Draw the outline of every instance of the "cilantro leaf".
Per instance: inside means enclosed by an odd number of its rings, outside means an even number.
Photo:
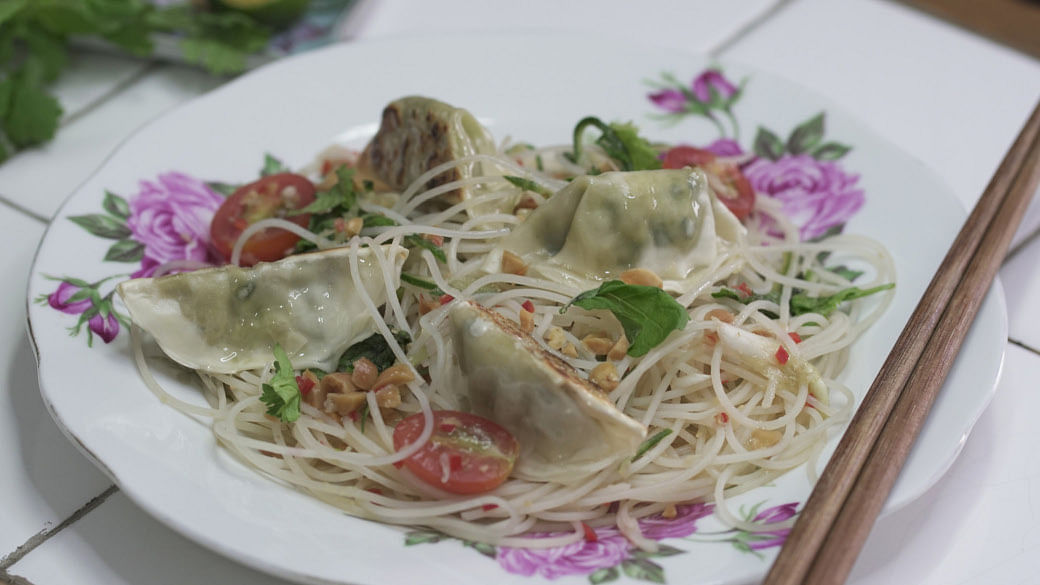
[[[672,331],[683,329],[689,319],[686,309],[665,291],[656,287],[626,284],[618,279],[604,282],[599,288],[582,292],[561,309],[561,314],[572,304],[588,310],[597,309],[610,310],[621,323],[630,344],[628,355],[635,357],[643,356],[652,348],[664,341]]]
[[[406,247],[412,248],[417,247],[429,250],[440,263],[447,263],[447,258],[446,254],[439,246],[417,234],[411,234],[404,237],[403,241]]]
[[[580,158],[582,147],[582,137],[586,128],[592,126],[600,130],[602,134],[596,140],[596,144],[603,148],[607,155],[618,162],[622,170],[628,171],[660,169],[662,165],[658,157],[658,153],[648,141],[640,137],[636,127],[629,123],[612,123],[608,125],[598,118],[593,116],[589,116],[579,121],[575,128],[573,136],[573,152],[567,156],[576,163]]]
[[[353,365],[356,360],[363,358],[367,358],[373,362],[380,371],[394,364],[396,357],[384,337],[378,332],[350,346],[338,360],[338,371],[353,372]],[[393,337],[398,344],[403,346],[411,341],[410,335],[404,331],[393,331]]]
[[[526,178],[516,176],[506,175],[503,178],[512,184],[524,190],[531,191],[547,197],[551,196],[552,192],[534,181]]]
[[[275,364],[274,362],[275,374],[268,383],[262,384],[262,393],[260,399],[267,407],[267,414],[277,417],[284,422],[294,422],[300,417],[300,409],[301,395],[290,360],[279,344],[274,347]]]
[[[335,171],[338,178],[338,182],[328,190],[316,193],[315,201],[300,209],[290,212],[289,215],[315,214],[334,214],[338,216],[349,214],[356,204],[357,196],[353,180],[354,170],[340,165]]]

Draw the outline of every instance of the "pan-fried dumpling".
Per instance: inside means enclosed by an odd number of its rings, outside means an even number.
[[[375,332],[374,322],[355,288],[350,269],[350,249],[346,247],[291,256],[276,262],[258,264],[250,268],[224,266],[154,278],[133,279],[120,284],[117,289],[136,324],[151,334],[167,356],[184,366],[212,373],[229,373],[261,367],[271,361],[275,344],[282,345],[296,368],[333,369],[337,359],[351,345]],[[400,246],[383,246],[377,249],[365,248],[357,250],[360,281],[376,307],[387,300],[384,273],[376,254],[382,256],[392,280],[391,290],[398,288],[401,267],[408,251]]]
[[[640,268],[651,270],[667,282],[682,281],[713,262],[720,248],[734,243],[743,238],[745,229],[731,212],[716,199],[702,170],[683,169],[603,173],[599,175],[578,177],[540,206],[502,242],[501,248],[519,255],[538,273],[553,280],[574,281],[587,288],[588,282],[615,278],[627,269]]]
[[[497,155],[497,150],[491,134],[466,110],[427,97],[411,96],[396,100],[385,107],[379,129],[366,148],[360,162],[361,171],[370,173],[393,190],[403,191],[424,173],[443,163],[476,154]],[[433,177],[425,186],[432,188],[451,182],[479,176],[497,176],[503,174],[492,162],[469,162]],[[512,211],[520,197],[519,190],[515,196],[470,208],[470,215]],[[444,194],[444,199],[454,204],[486,192],[487,186],[479,184],[459,188]]]
[[[471,410],[506,427],[517,439],[521,449],[515,472],[520,476],[535,479],[566,478],[571,468],[632,456],[646,435],[646,427],[622,413],[599,388],[582,378],[565,362],[542,349],[537,342],[504,317],[475,303],[459,301],[452,307],[450,316],[454,332],[454,342]]]

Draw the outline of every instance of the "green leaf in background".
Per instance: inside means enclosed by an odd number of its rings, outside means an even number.
[[[797,126],[791,133],[787,141],[787,151],[795,155],[801,154],[809,151],[819,144],[823,137],[824,133],[824,113],[822,112]]]
[[[784,153],[784,144],[776,134],[764,127],[760,126],[755,137],[753,144],[754,153],[759,156],[774,161],[781,157]]]
[[[139,262],[143,257],[145,246],[137,241],[130,239],[124,239],[118,241],[111,246],[103,259],[107,261],[124,262]]]
[[[69,217],[69,220],[82,227],[94,236],[111,239],[115,239],[120,240],[128,238],[132,235],[130,229],[126,226],[124,222],[104,214],[89,214],[87,215],[75,216]]]
[[[628,354],[634,357],[640,357],[665,340],[672,331],[682,330],[690,318],[685,308],[666,292],[656,287],[626,284],[618,279],[603,283],[599,288],[581,293],[560,309],[561,314],[572,304],[588,310],[603,309],[611,311],[620,322],[630,343]]]
[[[290,171],[289,167],[286,165],[279,159],[269,153],[265,153],[264,158],[264,162],[260,172],[261,177]]]
[[[834,142],[827,142],[812,151],[812,156],[818,160],[836,160],[841,158],[847,154],[852,148],[846,145]]]
[[[102,205],[105,210],[110,214],[120,219],[126,220],[130,215],[130,211],[128,203],[124,198],[111,192],[106,190]]]
[[[186,62],[199,65],[216,74],[227,74],[242,71],[246,66],[246,53],[223,42],[215,39],[193,37],[183,39],[179,45]]]
[[[36,145],[52,138],[57,129],[62,110],[57,100],[39,88],[23,83],[19,83],[16,79],[10,90],[10,94],[3,123],[3,129],[11,143],[20,148]]]

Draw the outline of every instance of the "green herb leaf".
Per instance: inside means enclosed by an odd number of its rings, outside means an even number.
[[[440,263],[447,263],[447,258],[446,253],[439,246],[417,234],[409,234],[402,239],[406,247],[411,248],[417,247],[429,250]]]
[[[630,460],[634,462],[640,457],[659,443],[667,436],[672,433],[672,429],[663,429],[644,441],[637,450],[635,454]]]
[[[600,130],[601,134],[595,143],[603,148],[607,155],[619,163],[621,169],[627,171],[660,169],[661,165],[657,152],[649,142],[638,135],[637,128],[631,123],[612,123],[608,125],[598,118],[593,116],[589,116],[579,121],[575,128],[573,136],[573,151],[568,157],[576,163],[580,158],[583,145],[582,137],[586,128],[592,126]]]
[[[352,373],[354,369],[353,364],[357,359],[367,358],[375,364],[380,371],[391,366],[395,363],[396,357],[386,340],[380,333],[375,333],[365,339],[350,346],[338,360],[338,370]],[[404,346],[412,341],[410,335],[404,331],[394,331],[393,336],[398,345]]]
[[[753,143],[753,149],[755,154],[764,158],[774,161],[781,157],[784,153],[784,145],[777,135],[765,128],[760,126]]]
[[[264,162],[260,172],[260,176],[267,176],[280,173],[289,172],[292,170],[279,159],[269,153],[265,153],[264,158]]]
[[[442,290],[434,283],[414,276],[410,274],[402,272],[400,276],[401,281],[420,288],[430,291],[434,295],[439,296],[444,294]]]
[[[353,181],[354,170],[340,165],[335,171],[339,181],[327,191],[317,192],[315,201],[305,207],[291,212],[287,215],[316,214],[324,214],[333,213],[338,216],[344,216],[350,213],[356,204],[357,196]]]
[[[277,417],[284,422],[294,422],[299,418],[301,397],[300,392],[291,363],[287,355],[280,345],[276,345],[274,349],[275,362],[274,363],[275,373],[269,382],[262,385],[262,393],[260,399],[267,407],[267,414]]]
[[[824,133],[824,113],[822,112],[812,118],[797,126],[792,132],[788,138],[787,143],[787,151],[795,155],[810,151],[822,140]]]
[[[604,283],[598,288],[579,294],[560,310],[562,314],[572,303],[587,310],[600,309],[610,310],[621,323],[630,344],[628,355],[635,357],[643,356],[651,349],[665,340],[672,331],[682,330],[690,318],[686,309],[666,292],[656,287],[626,284],[619,280],[612,280]]]
[[[871,295],[886,290],[894,288],[894,284],[890,283],[867,289],[861,289],[857,287],[848,287],[832,295],[821,297],[811,297],[802,292],[792,295],[790,303],[792,315],[799,315],[807,313],[817,313],[824,316],[829,316],[841,303]]]
[[[503,178],[512,184],[524,190],[531,191],[547,197],[551,196],[552,192],[534,181],[526,178],[507,175]]]
[[[363,227],[386,227],[398,225],[396,221],[390,218],[380,214],[362,214],[363,222]]]

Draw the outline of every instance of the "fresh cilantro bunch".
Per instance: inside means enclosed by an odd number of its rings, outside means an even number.
[[[7,159],[14,151],[47,142],[56,132],[62,112],[60,104],[46,89],[47,84],[55,80],[67,64],[69,40],[75,38],[101,39],[134,55],[145,56],[152,54],[154,33],[173,33],[181,37],[180,47],[187,62],[197,64],[216,74],[237,73],[245,68],[247,56],[265,47],[272,31],[248,15],[231,11],[207,11],[194,6],[189,1],[159,7],[146,0],[0,0],[0,162]]]

